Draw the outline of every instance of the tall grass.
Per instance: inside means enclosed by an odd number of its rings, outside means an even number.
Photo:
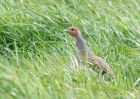
[[[140,1],[136,0],[116,0],[112,1],[100,0],[1,0],[0,3],[0,95],[1,99],[19,98],[36,99],[45,98],[49,99],[66,98],[81,98],[85,99],[92,98],[102,99],[109,98],[124,98],[122,99],[131,98],[140,98],[140,67],[140,13]],[[88,44],[95,54],[102,57],[106,59],[111,66],[118,78],[112,80],[108,80],[99,75],[95,72],[90,69],[87,65],[82,65],[78,66],[75,57],[75,47],[74,40],[66,33],[62,30],[70,26],[74,26],[78,27],[81,31],[83,36],[86,40]]]

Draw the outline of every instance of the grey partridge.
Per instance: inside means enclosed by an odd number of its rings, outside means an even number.
[[[64,31],[68,33],[73,37],[74,37],[76,42],[77,52],[76,58],[79,63],[80,61],[81,63],[82,59],[86,59],[86,60],[90,65],[94,66],[94,70],[101,70],[101,71],[103,75],[106,74],[110,74],[108,75],[112,74],[112,71],[109,65],[105,60],[100,57],[96,56],[90,49],[87,45],[85,40],[83,38],[79,29],[75,27],[69,27]]]

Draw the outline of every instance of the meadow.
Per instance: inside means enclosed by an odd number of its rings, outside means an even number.
[[[0,99],[140,99],[140,0],[68,0],[0,0]],[[105,58],[110,65],[118,79],[107,79],[90,68],[85,64],[78,65],[75,58],[76,49],[74,39],[63,30],[70,26],[74,26],[79,28],[84,38],[86,39],[87,43],[97,56]]]

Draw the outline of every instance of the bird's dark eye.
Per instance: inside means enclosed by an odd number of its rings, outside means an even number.
[[[71,29],[71,31],[74,31],[74,29]]]

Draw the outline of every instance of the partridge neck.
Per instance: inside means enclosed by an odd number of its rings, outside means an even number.
[[[83,51],[87,50],[87,46],[85,41],[81,35],[77,35],[79,36],[75,37],[76,41],[76,45],[78,49],[78,50]]]
[[[78,41],[78,43],[81,42],[81,43],[85,42],[82,36],[80,34],[75,37],[77,43]]]

